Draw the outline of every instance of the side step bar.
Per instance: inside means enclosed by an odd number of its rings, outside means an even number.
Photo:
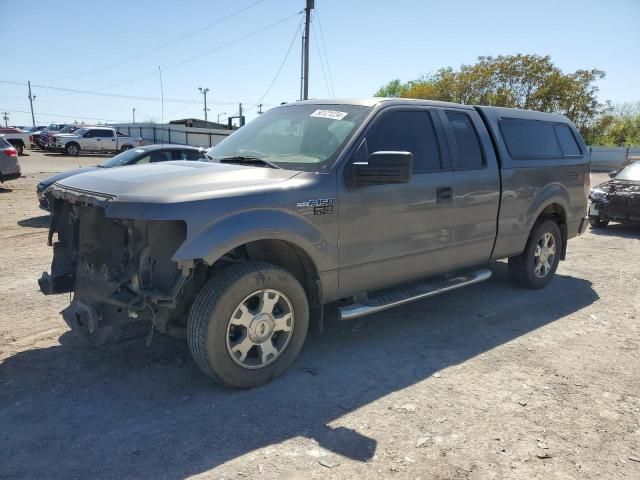
[[[349,320],[378,312],[414,301],[430,297],[465,286],[481,282],[489,279],[492,275],[491,270],[485,269],[484,269],[447,279],[443,279],[419,283],[410,285],[403,288],[387,289],[381,291],[375,294],[371,294],[366,300],[345,306],[339,308],[341,320]]]

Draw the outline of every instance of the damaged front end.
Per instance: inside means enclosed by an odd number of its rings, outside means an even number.
[[[161,221],[112,218],[105,216],[105,206],[111,199],[105,196],[53,188],[48,198],[52,208],[48,241],[54,252],[51,273],[44,272],[39,281],[41,291],[46,295],[73,292],[73,301],[62,313],[64,319],[71,328],[102,342],[116,328],[134,320],[150,320],[159,331],[168,332],[172,324],[181,329],[189,303],[189,289],[185,287],[193,276],[194,268],[193,262],[173,262],[171,257],[186,238],[186,226],[183,221],[171,220]],[[57,241],[52,241],[57,233]]]
[[[640,184],[637,182],[612,182],[608,187],[606,198],[607,202],[599,206],[600,211],[602,216],[609,220],[624,222],[631,222],[635,223],[640,222]]]

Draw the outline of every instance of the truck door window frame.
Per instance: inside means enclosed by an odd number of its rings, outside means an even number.
[[[451,157],[451,163],[453,171],[475,171],[487,169],[487,160],[483,146],[476,125],[472,116],[467,112],[461,109],[450,109],[440,109],[440,115],[443,123],[446,136],[449,146]],[[452,113],[466,116],[474,134],[482,160],[482,165],[475,167],[463,167],[459,161],[460,157],[457,140],[449,119],[447,115],[448,113]]]
[[[425,105],[396,105],[381,108],[367,124],[362,132],[358,135],[353,148],[349,154],[347,161],[343,163],[343,178],[347,174],[349,166],[354,162],[359,161],[367,161],[362,157],[363,152],[367,158],[370,153],[373,153],[367,144],[367,139],[375,127],[382,118],[390,113],[398,111],[417,111],[426,112],[430,117],[434,131],[440,156],[440,160],[441,168],[437,170],[419,171],[413,171],[412,175],[420,175],[450,171],[452,170],[452,166],[449,147],[445,134],[444,126],[439,114],[441,108]],[[363,146],[368,151],[362,152]],[[425,128],[429,128],[426,124]]]

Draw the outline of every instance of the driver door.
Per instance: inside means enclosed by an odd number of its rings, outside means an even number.
[[[409,183],[348,187],[343,178],[339,182],[339,296],[346,296],[444,272],[449,268],[453,237],[453,174],[450,168],[449,153],[440,118],[435,109],[424,107],[392,107],[379,113],[366,133],[363,142],[351,161],[363,156],[362,148],[366,148],[365,157],[376,151],[407,151],[413,154],[413,172]]]
[[[84,134],[82,143],[81,148],[87,150],[100,150],[101,148],[100,144],[97,140],[99,133],[100,135],[100,130],[90,129]]]

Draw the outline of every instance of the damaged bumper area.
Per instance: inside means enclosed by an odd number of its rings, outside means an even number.
[[[604,219],[614,221],[636,223],[640,223],[640,185],[636,184],[613,184],[609,189],[607,196],[607,203],[602,203],[592,204],[590,211],[590,215],[599,216]]]
[[[185,314],[184,290],[193,273],[193,262],[174,262],[170,259],[186,237],[186,227],[183,221],[164,221],[117,219],[105,217],[104,203],[107,199],[54,191],[49,198],[52,208],[49,233],[49,245],[53,246],[54,255],[50,273],[45,271],[39,281],[41,291],[46,295],[73,292],[73,301],[62,313],[64,320],[72,329],[91,336],[100,341],[106,339],[115,328],[131,321],[149,319],[158,330],[166,332],[171,322],[180,323]],[[56,233],[58,241],[52,242]]]

